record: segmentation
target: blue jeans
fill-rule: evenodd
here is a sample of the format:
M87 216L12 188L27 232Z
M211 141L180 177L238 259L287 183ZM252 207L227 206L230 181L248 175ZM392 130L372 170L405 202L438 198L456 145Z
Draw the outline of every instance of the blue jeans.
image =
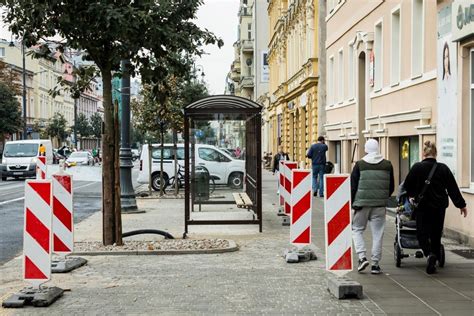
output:
M319 188L319 195L322 197L324 194L324 184L323 180L325 171L325 165L319 164L317 165L312 165L313 176L313 180L312 184L313 192L317 194ZM319 175L319 180L318 178Z

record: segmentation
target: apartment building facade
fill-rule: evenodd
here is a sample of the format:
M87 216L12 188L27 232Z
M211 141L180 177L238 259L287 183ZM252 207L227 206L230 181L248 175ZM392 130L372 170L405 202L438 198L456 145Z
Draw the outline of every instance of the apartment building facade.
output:
M364 155L364 146L367 139L374 138L379 141L382 154L394 165L396 185L403 181L412 165L422 159L422 151L424 140L436 141L439 149L438 159L452 169L468 201L473 200L468 193L470 185L470 150L460 142L470 140L470 77L469 53L473 44L472 35L463 35L462 39L455 42L449 36L454 33L447 25L455 27L457 18L457 2L462 2L470 8L471 1L443 1L417 0L367 1L333 0L328 2L326 21L328 30L326 43L327 57L327 100L325 129L329 147L329 160L337 164L341 172L350 173L354 162ZM460 220L458 212L447 212L445 232L459 235L472 243L473 230L472 216L466 221ZM458 58L457 63L452 59L449 70L443 74L444 54ZM457 86L453 79L457 67ZM451 6L448 14L445 10L447 6ZM445 43L449 52L445 53Z
M443 0L437 2L437 44L436 48L437 62L437 89L438 103L437 140L439 152L438 159L447 164L455 174L458 184L471 212L467 218L462 218L452 204L447 212L445 223L449 233L461 241L474 245L474 217L472 213L474 205L474 156L472 152L474 145L474 130L472 124L474 116L474 2L467 0Z
M301 163L307 161L305 155L308 148L317 138L317 101L318 79L318 2L313 0L270 0L268 6L268 12L270 19L270 35L268 61L270 70L270 101L265 110L269 124L268 134L263 136L270 140L267 150L275 154L281 144L289 154L290 158Z

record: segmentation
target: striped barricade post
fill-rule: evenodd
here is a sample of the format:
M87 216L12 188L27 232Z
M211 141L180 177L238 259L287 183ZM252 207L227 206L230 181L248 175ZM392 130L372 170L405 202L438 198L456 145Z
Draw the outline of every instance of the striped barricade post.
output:
M328 279L328 290L339 299L345 296L355 296L362 299L362 287L359 283L342 276L353 270L352 241L351 196L350 175L344 174L329 174L324 176L325 187L324 198L325 232L326 260L326 269L338 277Z
M63 290L56 287L46 287L41 285L51 279L51 261L52 241L51 237L52 221L52 184L50 180L26 180L25 185L24 221L23 244L23 279L32 285L32 287L25 288L18 293L14 294L1 303L3 307L21 307L26 304L30 304L36 306L48 306L63 294Z
M284 210L284 200L285 196L284 189L284 173L283 175L284 161L282 160L279 161L278 179L278 183L279 203L278 214L279 216L283 216L285 215Z
M299 169L291 169L291 183L290 210L291 210L290 217L290 242L294 248L286 251L285 258L288 263L302 262L317 259L315 252L309 247L311 244L312 207L312 174L311 170Z
M291 176L292 178L291 170L295 169L299 166L296 162L288 161L284 161L283 163L284 189L283 191L285 195L284 200L284 214L287 215L283 217L283 220L282 225L285 226L290 226L291 206Z
M60 256L52 261L52 272L57 273L68 272L87 263L85 259L76 257L72 258L67 256L73 252L74 244L74 222L73 199L73 182L72 175L65 173L60 166L59 172L52 175L53 193L53 252Z
M47 161L45 156L39 156L38 158L37 156L36 167L36 179L40 180L41 179L46 179L47 169Z
M311 245L311 232L312 210L312 175L311 170L292 169L292 176L291 207L290 243L299 248Z

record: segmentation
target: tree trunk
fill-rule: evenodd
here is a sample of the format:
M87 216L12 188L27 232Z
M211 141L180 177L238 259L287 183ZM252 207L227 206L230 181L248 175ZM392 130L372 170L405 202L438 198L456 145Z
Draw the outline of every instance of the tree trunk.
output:
M122 236L121 213L121 200L120 177L120 167L119 152L120 144L119 146L120 133L118 113L118 102L116 99L114 106L114 169L114 173L115 177L114 182L114 208L115 226L114 232L115 242L118 246L123 245Z
M102 169L102 176L103 180L102 184L103 206L103 245L112 245L117 241L115 232L117 228L116 217L116 201L115 197L116 193L116 182L115 180L116 176L115 167L116 161L115 152L117 151L115 139L114 108L112 101L112 76L110 68L109 70L102 70L103 85L104 127L103 144L102 154L103 158Z

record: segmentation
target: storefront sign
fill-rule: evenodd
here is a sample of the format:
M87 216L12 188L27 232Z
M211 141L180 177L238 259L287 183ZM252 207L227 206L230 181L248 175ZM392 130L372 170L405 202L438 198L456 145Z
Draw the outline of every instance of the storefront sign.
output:
M268 83L269 81L270 73L268 61L268 51L266 50L261 52L261 82L264 83Z
M457 114L457 97L456 93L457 89L457 45L451 41L453 35L451 25L452 11L457 6L447 6L438 12L438 32L437 47L438 65L437 64L438 106L437 139L439 152L438 159L449 167L456 176L457 154L457 123L458 119Z
M458 41L474 33L474 3L470 0L455 0L452 5L452 41Z

